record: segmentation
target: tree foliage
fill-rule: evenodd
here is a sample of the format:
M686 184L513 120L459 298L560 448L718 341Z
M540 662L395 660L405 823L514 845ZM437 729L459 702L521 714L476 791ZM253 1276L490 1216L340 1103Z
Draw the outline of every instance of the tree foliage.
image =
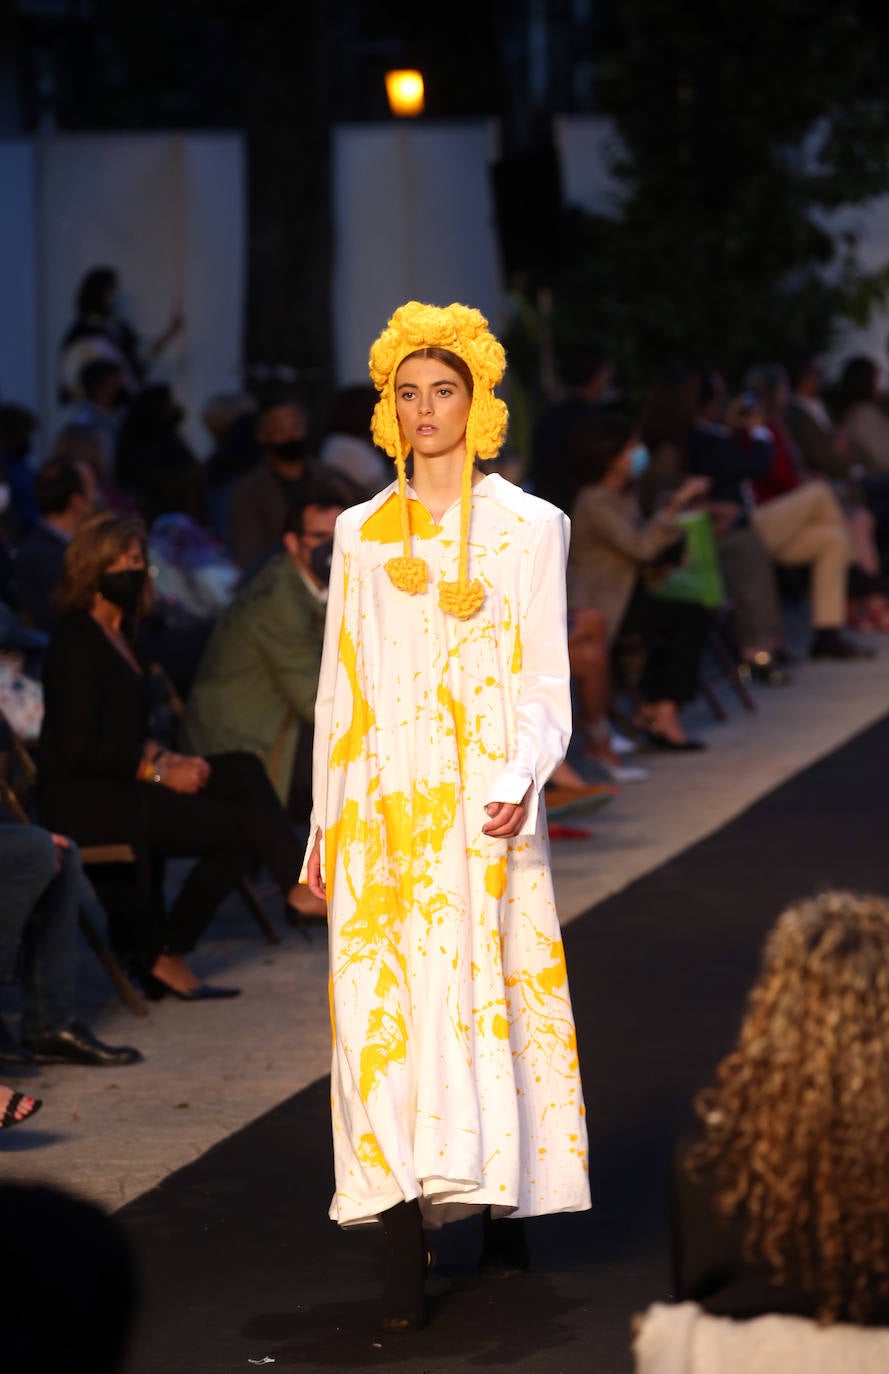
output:
M836 238L827 227L828 213L889 190L889 88L885 80L887 50L881 6L861 0L747 0L712 0L706 7L668 0L619 0L601 37L598 77L599 106L614 121L622 146L615 168L624 192L621 219L577 216L574 260L555 283L563 343L596 334L611 345L631 384L644 384L653 368L680 359L715 361L734 375L753 362L782 356L789 345L827 346L840 316L851 313L861 320L889 288L889 273L861 270L854 233Z

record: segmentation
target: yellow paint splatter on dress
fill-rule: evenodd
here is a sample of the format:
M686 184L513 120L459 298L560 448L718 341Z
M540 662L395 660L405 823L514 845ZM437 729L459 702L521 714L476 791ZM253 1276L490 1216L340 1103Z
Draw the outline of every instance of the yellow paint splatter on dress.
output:
M386 545L401 541L397 505L390 491L366 507L345 512L338 527L344 569L342 614L325 647L316 742L323 753L322 799L316 798L330 908L331 1014L335 1037L331 1093L337 1187L331 1214L346 1226L370 1219L399 1196L419 1196L428 1219L499 1197L520 1215L588 1206L588 1181L577 1155L586 1142L573 1022L543 828L508 846L482 834L493 785L513 754L525 676L536 671L534 730L551 684L565 683L540 738L570 727L567 653L557 635L541 660L522 608L534 568L535 602L546 607L544 631L558 628L562 546L556 541L545 564L536 559L542 522L555 529L563 517L532 501L527 522L513 510L531 499L488 477L496 501L472 500L471 566L487 593L475 619L461 623L440 612L437 583L452 579L460 512L445 513L439 526L418 502L409 502L410 529L430 570L429 592L407 598L385 576ZM538 1148L547 1150L545 1171L538 1162ZM335 578L330 593L339 607Z
M507 886L507 855L502 855L497 861L487 865L485 872L485 889L490 896L498 900L503 897Z

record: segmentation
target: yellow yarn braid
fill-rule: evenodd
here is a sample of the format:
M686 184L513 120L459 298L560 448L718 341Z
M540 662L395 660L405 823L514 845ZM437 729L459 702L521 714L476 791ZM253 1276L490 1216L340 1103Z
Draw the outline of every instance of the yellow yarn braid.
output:
M443 611L465 620L478 610L484 599L484 590L479 580L468 581L472 475L476 457L486 459L495 457L505 437L508 415L505 404L492 393L505 371L505 354L501 344L489 331L487 319L477 310L455 303L443 308L412 301L399 308L370 350L369 373L380 395L373 414L372 431L374 442L396 460L403 556L387 561L386 568L393 584L412 595L426 590L429 570L424 560L412 556L409 514L406 490L405 462L409 449L398 423L394 382L399 365L407 355L426 347L444 347L462 358L472 371L474 386L466 433L466 458L461 485L460 547L457 582L441 582L438 601Z

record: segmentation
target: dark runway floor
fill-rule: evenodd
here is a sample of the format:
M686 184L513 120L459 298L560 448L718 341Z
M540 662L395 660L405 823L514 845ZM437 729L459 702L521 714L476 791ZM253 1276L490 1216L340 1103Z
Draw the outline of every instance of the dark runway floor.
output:
M341 1234L326 1218L332 1180L326 1080L313 1084L122 1211L142 1258L147 1294L132 1374L229 1374L269 1355L274 1370L402 1371L406 1374L513 1369L531 1374L619 1374L630 1369L627 1328L632 1313L669 1293L663 1181L672 1140L688 1119L688 1102L730 1042L765 932L786 902L832 885L889 893L889 718L781 787L723 829L578 918L565 932L591 1139L592 1212L529 1222L533 1271L515 1278L483 1279L473 1272L481 1236L477 1221L439 1232L430 1325L418 1336L395 1338L375 1335L371 1322L379 1281L379 1232ZM682 804L682 759L675 760L677 806Z

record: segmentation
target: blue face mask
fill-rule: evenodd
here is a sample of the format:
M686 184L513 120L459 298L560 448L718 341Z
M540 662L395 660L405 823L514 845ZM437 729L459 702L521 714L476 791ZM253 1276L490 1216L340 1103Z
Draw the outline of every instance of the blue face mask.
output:
M631 450L629 457L631 475L633 480L638 480L648 469L650 465L650 455L647 447L643 444L639 444Z

